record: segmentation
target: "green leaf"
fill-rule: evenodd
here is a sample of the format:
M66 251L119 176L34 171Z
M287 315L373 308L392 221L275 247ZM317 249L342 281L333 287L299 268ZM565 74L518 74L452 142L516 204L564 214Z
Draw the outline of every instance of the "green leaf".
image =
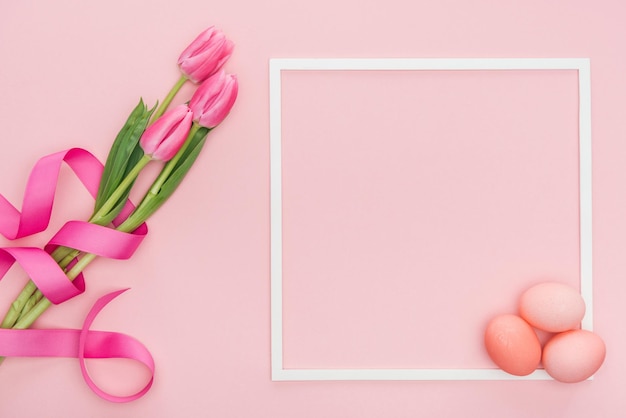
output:
M105 215L93 221L101 225L107 225L113 221L122 210L126 203L132 188L132 184L121 196L112 209ZM123 178L127 175L130 170L134 167L144 154L142 149L138 144L131 154Z
M139 140L145 129L155 108L148 110L142 99L140 99L139 103L131 113L126 122L118 134L110 149L101 179L94 209L95 214L111 196L121 182L141 157L144 154L139 145ZM127 192L124 197L118 201L116 206L104 217L99 219L98 223L105 224L111 221L121 210L128 195Z
M172 172L161 188L161 189L157 196L164 202L166 200L170 197L182 181L197 158L204 145L209 129L201 128L196 134L176 165Z

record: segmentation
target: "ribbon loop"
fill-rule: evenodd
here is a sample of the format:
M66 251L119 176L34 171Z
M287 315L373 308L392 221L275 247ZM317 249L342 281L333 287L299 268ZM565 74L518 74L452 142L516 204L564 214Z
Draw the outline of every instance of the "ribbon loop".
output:
M0 234L12 240L34 234L45 230L49 223L59 174L62 163L66 162L94 198L97 194L99 183L103 170L103 166L95 156L82 148L73 148L68 150L55 153L41 158L35 165L29 177L24 195L21 214L4 196L0 195Z
M92 307L85 319L82 329L58 329L38 330L30 329L24 330L0 329L0 356L23 357L73 357L79 359L81 371L86 382L90 389L103 398L112 402L126 402L134 400L144 395L151 387L154 379L155 365L153 358L145 346L135 339L122 333L97 331L88 330L97 315L109 302L128 289L124 289L107 294L100 298ZM112 395L100 389L88 374L85 363L88 358L98 359L107 358L119 358L130 359L140 362L150 370L151 377L147 384L137 393L127 396L120 396Z
M54 304L59 304L79 294L83 293L85 289L83 276L79 275L74 281L70 281L58 264L51 258L49 254L40 248L30 247L14 247L10 248L0 248L0 277L1 279L15 261L20 264L32 280L46 297Z
M23 201L21 213L0 194L0 233L9 239L19 238L45 230L49 223L60 169L63 162L68 165L93 197L97 196L103 165L89 152L80 148L73 148L43 157L36 163L29 177ZM70 221L55 235L46 247L47 252L60 245L109 258L124 259L130 258L147 233L147 228L144 223L132 234L124 233L113 229L84 222ZM62 270L46 251L35 248L8 248L1 250L0 261L0 280L15 260L21 265L44 295L53 303L58 304L84 292L84 278L81 273L73 282L69 281ZM135 208L128 199L122 212L113 223L118 224Z
M128 289L122 289L105 295L98 299L91 309L84 321L80 334L78 348L78 357L83 377L91 389L102 398L114 402L128 402L139 398L145 394L149 390L153 383L155 366L154 361L148 350L138 341L122 334L109 334L116 340L116 344L104 344L102 353L107 358L117 357L133 359L142 363L151 371L152 377L143 389L134 394L127 396L117 396L109 394L98 387L89 375L85 363L86 342L90 333L89 328L100 311L112 300ZM116 352L117 355L112 355Z

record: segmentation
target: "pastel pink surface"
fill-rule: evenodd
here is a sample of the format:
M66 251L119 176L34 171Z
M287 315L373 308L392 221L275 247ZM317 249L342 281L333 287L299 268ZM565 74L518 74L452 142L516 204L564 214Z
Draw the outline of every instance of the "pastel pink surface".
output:
M28 171L41 155L80 145L103 158L116 132L141 95L148 102L159 101L177 77L176 59L184 47L204 28L215 23L237 43L226 70L237 73L241 91L232 113L213 135L187 181L150 224L151 233L130 261L97 260L87 273L87 293L42 316L39 327L78 327L95 298L109 291L130 286L132 290L99 316L91 329L124 332L137 338L149 348L156 361L155 385L144 399L125 405L110 404L93 395L83 383L77 363L71 359L10 359L0 367L0 412L2 416L101 417L171 416L270 417L395 417L476 415L498 417L610 417L626 408L621 389L626 359L609 355L593 381L568 386L554 382L354 382L276 383L270 381L269 280L269 209L268 58L275 57L590 57L592 69L594 192L594 327L613 353L626 352L626 343L620 331L626 308L622 301L626 285L617 278L626 276L626 197L618 191L626 184L623 101L626 90L626 56L623 51L625 4L616 0L591 2L393 1L242 2L169 1L97 2L27 0L0 4L0 73L2 145L0 190L15 204L21 199ZM525 287L556 276L550 267L564 253L563 279L575 284L571 241L565 237L553 238L567 247L549 248L546 268L524 282L538 267L535 248L523 248L531 262L517 270L501 266L498 256L460 260L493 272L485 281L473 282L464 268L442 288L432 287L432 299L405 295L409 279L402 276L398 262L385 278L397 287L397 312L442 313L440 302L448 294L451 301L435 324L422 315L406 336L413 342L418 329L436 335L428 326L452 323L451 336L475 338L476 343L449 348L454 352L435 355L446 366L466 348L465 364L488 364L479 339L488 317L514 305ZM389 298L391 287L374 280L352 290L343 280L334 308L345 322L353 309L371 316L356 316L360 339L368 337L364 319L372 318L391 341L371 346L362 360L375 365L387 364L405 316L396 326L385 311L379 317L367 312L373 293ZM72 176L63 172L51 232L68 219L85 219L92 201ZM95 379L109 389L129 394L145 383L145 374L122 362L105 363L89 362ZM316 353L294 342L295 325L288 344L291 365L351 362L348 355L340 359L335 348L352 342L334 339L331 354ZM6 307L25 279L18 269L0 283L0 303ZM405 119L395 132L373 126L363 140L368 144L408 131L411 127ZM422 351L433 351L431 343L414 353L400 346L398 364L425 363ZM526 104L551 96L528 77L513 75L531 87ZM565 73L554 82L569 95L574 74ZM530 145L518 162L508 153L506 164L520 164L538 148ZM490 303L484 306L464 299L459 294L466 291ZM532 128L533 133L555 125L548 116ZM309 127L324 142L326 121ZM558 104L576 104L574 96L552 95ZM312 298L320 297L326 282L312 283ZM28 239L34 245L43 245L52 232ZM501 250L506 253L519 245L514 235ZM456 79L461 89L475 93L462 77ZM355 157L364 162L371 154L361 148ZM306 303L301 288L286 289ZM422 148L410 143L404 145L414 156ZM487 231L486 241L502 235L496 229ZM453 271L455 261L444 260L443 270ZM558 131L555 147L569 143ZM349 90L335 96L338 101L351 99ZM435 261L422 262L420 269L435 269ZM445 197L421 184L422 193ZM330 75L325 88L342 84ZM403 155L397 170L407 167L409 157ZM308 74L290 88L306 85ZM355 177L358 163L346 165ZM575 214L565 213L563 223L571 222ZM438 101L432 91L424 101ZM324 213L329 207L320 203L315 207ZM502 86L515 92L515 82ZM470 206L477 218L484 213ZM498 82L487 76L481 83ZM527 116L533 108L520 107ZM443 125L449 136L454 127ZM485 321L472 322L480 313ZM554 123L564 116L558 110Z
M284 359L286 368L488 368L493 366L485 354L481 342L483 325L495 314L515 310L516 304L502 305L504 298L517 297L529 283L544 275L561 277L572 285L578 284L578 196L577 75L575 71L289 72L283 76L283 203Z

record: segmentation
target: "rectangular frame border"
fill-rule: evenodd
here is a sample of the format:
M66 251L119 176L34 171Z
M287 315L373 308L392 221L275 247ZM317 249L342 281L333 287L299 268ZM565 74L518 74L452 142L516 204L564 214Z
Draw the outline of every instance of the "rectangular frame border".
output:
M271 333L271 376L273 381L396 380L550 380L550 376L542 368L528 375L520 377L511 375L499 369L284 369L283 364L282 221L282 163L281 72L290 70L303 71L353 71L357 70L380 71L408 70L413 71L427 70L436 71L465 70L578 70L579 108L579 179L580 255L580 289L587 309L581 325L582 329L593 330L592 280L592 169L590 60L586 58L376 58L369 59L351 58L346 59L316 58L309 59L299 58L287 59L277 58L269 60L270 136L270 227Z

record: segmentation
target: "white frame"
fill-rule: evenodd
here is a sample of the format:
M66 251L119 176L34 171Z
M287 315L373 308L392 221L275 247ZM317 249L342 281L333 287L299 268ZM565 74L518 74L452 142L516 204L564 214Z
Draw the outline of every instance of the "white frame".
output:
M271 349L272 381L344 380L546 380L551 378L544 370L540 369L527 376L519 377L508 374L496 368L492 369L287 369L283 367L282 221L282 166L281 127L281 71L366 70L372 71L419 70L443 71L453 70L578 70L579 111L580 265L580 288L587 307L586 314L582 322L582 329L592 330L592 189L590 62L588 58L542 58L538 59L516 58L431 58L409 59L401 58L379 59L271 59L269 64L270 98L270 166L271 210Z

